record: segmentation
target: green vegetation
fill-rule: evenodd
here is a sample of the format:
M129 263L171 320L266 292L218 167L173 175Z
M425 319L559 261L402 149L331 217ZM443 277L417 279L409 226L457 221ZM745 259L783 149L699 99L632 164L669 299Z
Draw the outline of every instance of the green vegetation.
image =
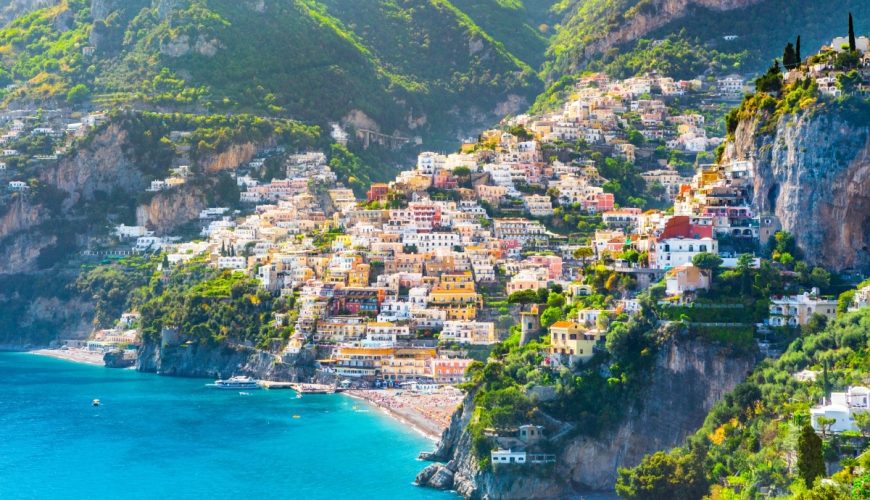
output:
M76 289L94 302L94 326L100 328L109 328L126 311L131 308L134 300L134 295L133 291L149 283L157 267L158 259L142 256L133 256L105 265L95 267L91 269L85 269L76 281Z
M651 304L645 303L644 312L630 319L625 314L615 317L601 316L600 327L607 329L607 341L588 363L571 367L557 367L544 362L550 342L548 337L519 346L519 326L513 326L511 337L494 347L486 363L475 363L469 370L469 379L464 388L474 393L475 413L469 428L475 453L483 466L488 464L491 442L484 431L489 428L505 429L542 419L541 413L575 425L575 432L592 437L617 425L644 386L659 347L673 332L658 329ZM572 304L568 303L560 290L528 290L511 294L508 303L542 303L541 323L546 326L557 320L574 317L578 308L602 306L631 284L620 282L612 272L602 268L590 267L587 271L587 282L593 289L593 295L579 298ZM551 386L558 397L547 401L539 401L530 397L528 392L539 386Z
M279 333L271 323L274 298L244 274L212 270L200 262L174 269L165 286L161 281L151 284L141 305L143 337L159 342L160 332L164 327L177 328L184 333L186 339L211 345L226 341L235 342L251 341L260 347L266 347L273 337L289 338L289 328Z
M168 6L143 0L107 3L94 12L87 0L64 0L58 5L25 14L0 30L0 85L20 84L13 97L54 98L76 104L89 99L111 105L126 102L143 102L171 109L244 112L274 116L297 117L312 122L336 121L358 111L353 126L370 126L369 117L384 131L408 130L407 117L427 117L420 122L427 131L438 134L453 129L452 108L472 105L491 110L513 93L531 98L540 83L532 67L541 64L547 37L533 23L546 21L548 1L533 1L529 9L521 3L498 0L473 1L421 0L399 3L389 0L347 3L334 0L299 0L271 3L261 8L250 2L225 2L210 0L185 0Z
M590 64L589 68L602 70L618 78L626 78L641 73L654 71L679 79L691 79L706 73L725 74L742 70L743 62L748 56L748 50L736 53L722 52L706 47L698 38L690 39L684 29L676 33L672 33L662 40L640 39L630 51L616 55L612 60L608 59Z
M743 8L723 11L691 5L682 17L675 17L665 10L663 0L561 0L552 8L562 21L548 48L549 60L544 64L543 73L554 88L564 85L558 78L581 69L604 70L615 76L626 77L641 71L658 71L681 79L712 74L763 72L773 59L781 56L782 40L793 39L799 26L802 43L806 53L813 52L846 30L847 11L852 11L860 24L855 30L860 33L868 32L870 16L870 5L865 2L821 3L810 0L765 0ZM636 26L658 26L648 33L638 29L636 39L630 34ZM724 39L731 34L736 39ZM795 56L801 49L796 45Z
M856 465L870 463L867 453L856 462L851 457L861 451L868 442L859 434L824 435L820 438L808 427L809 419L808 409L830 391L864 383L870 357L870 309L865 308L832 321L826 328L806 333L793 341L784 354L777 360L765 360L743 383L714 406L701 429L682 446L668 455L682 467L662 467L662 456L647 456L637 468L621 470L617 490L624 498L644 498L637 485L652 485L662 498L675 497L688 481L685 471L702 470L705 477L696 484L709 483L713 498L757 498L763 487L784 494L790 492L798 498L866 498L861 496L849 497L849 491L859 491L866 486L867 478L858 476ZM846 468L833 476L835 496L819 496L826 486L820 485L817 478L825 475L824 462L841 462ZM815 371L818 377L813 381L799 382L792 374L807 369Z

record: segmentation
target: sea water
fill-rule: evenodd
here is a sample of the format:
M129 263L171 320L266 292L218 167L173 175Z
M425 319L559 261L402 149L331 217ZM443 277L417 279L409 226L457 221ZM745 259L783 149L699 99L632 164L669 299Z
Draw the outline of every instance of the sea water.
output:
M0 499L34 498L239 499L451 499L455 496L413 486L414 475L426 464L415 459L420 450L432 449L434 443L366 404L342 395L307 395L301 399L288 390L231 391L208 388L206 380L166 377L78 364L24 353L0 353ZM100 406L92 406L93 399L101 400Z

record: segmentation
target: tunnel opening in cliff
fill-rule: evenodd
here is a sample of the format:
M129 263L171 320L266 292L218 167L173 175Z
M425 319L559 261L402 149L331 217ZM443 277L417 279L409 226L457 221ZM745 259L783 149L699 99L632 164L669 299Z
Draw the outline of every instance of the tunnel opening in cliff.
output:
M779 183L774 183L770 188L767 193L767 198L768 208L772 213L775 209L777 200L779 196L780 191L780 187Z

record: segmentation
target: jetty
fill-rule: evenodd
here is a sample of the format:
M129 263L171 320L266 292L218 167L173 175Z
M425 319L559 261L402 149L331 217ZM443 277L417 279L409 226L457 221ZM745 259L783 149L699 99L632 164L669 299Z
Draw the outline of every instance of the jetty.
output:
M301 394L331 394L337 392L341 390L331 385L323 384L288 382L261 380L257 382L263 389L290 389Z

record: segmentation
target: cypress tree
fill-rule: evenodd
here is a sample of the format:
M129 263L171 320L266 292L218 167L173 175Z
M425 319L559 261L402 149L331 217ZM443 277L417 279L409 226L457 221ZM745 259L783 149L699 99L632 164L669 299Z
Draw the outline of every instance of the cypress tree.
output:
M854 32L853 19L851 12L850 11L848 19L848 27L849 49L852 53L857 50L856 45L856 41Z
M797 62L798 66L802 62L801 51L801 39L800 35L797 35L795 50Z
M783 66L787 69L792 69L797 66L795 49L792 43L788 42L784 50L783 57Z
M815 432L811 426L805 425L802 429L798 441L798 458L797 465L799 474L808 488L812 488L814 482L816 478L825 475L825 466L822 454L822 441Z
M164 253L162 265L162 270L164 271L168 271L170 267L170 263L168 258L168 254Z

